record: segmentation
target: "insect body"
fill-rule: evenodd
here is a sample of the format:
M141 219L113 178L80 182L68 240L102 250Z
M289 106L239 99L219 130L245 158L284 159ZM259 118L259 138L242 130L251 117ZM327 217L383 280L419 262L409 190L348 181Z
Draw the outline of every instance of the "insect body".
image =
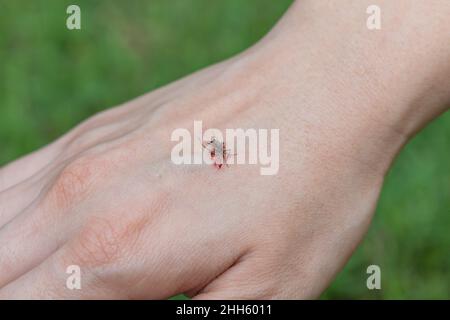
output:
M214 166L220 169L223 165L224 164L228 166L227 162L229 155L230 157L229 151L226 147L225 142L222 142L213 137L208 141L202 143L202 145L210 154L211 158L214 162Z

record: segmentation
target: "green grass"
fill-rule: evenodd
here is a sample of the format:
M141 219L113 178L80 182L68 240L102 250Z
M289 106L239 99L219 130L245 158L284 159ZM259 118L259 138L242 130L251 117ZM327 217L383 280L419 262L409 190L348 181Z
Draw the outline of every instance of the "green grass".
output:
M4 164L51 141L93 113L128 100L198 69L228 57L250 46L269 30L290 4L290 0L98 0L57 1L29 0L0 0L0 164ZM367 236L344 270L324 294L323 298L366 298L370 299L393 298L450 298L450 114L446 114L429 126L403 150L387 178L374 221ZM65 28L66 7L75 2L82 9L82 31L70 31ZM365 287L366 269L369 264L381 265L382 273L382 291L370 291Z

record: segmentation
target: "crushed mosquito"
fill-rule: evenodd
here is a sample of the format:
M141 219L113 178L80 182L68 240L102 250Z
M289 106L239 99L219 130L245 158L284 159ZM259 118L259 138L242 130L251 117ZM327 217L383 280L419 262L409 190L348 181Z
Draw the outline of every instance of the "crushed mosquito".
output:
M225 142L222 142L218 140L213 136L212 135L211 139L205 142L202 142L202 146L209 152L211 158L214 162L214 166L219 169L221 169L224 164L228 167L229 166L227 161L231 154L229 152L230 150L226 148L226 146Z

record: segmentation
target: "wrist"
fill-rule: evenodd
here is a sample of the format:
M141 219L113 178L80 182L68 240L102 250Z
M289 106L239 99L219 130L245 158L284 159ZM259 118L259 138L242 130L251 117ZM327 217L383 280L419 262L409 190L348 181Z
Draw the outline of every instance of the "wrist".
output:
M296 101L295 111L292 106L288 112L297 114L297 125L314 125L314 119L319 119L316 124L326 130L345 135L353 135L354 143L375 145L369 154L388 154L388 164L404 144L423 126L446 110L450 102L450 49L448 45L449 24L445 21L443 12L450 12L450 6L447 1L435 0L429 8L427 4L413 4L403 1L380 1L383 12L383 29L378 31L368 30L365 25L366 11L369 1L348 1L345 8L327 2L307 1L296 2L274 30L256 46L259 50L252 50L266 62L264 76L269 82L277 78L277 85L283 87L280 102L286 97L285 105L293 105L292 100ZM323 118L333 118L327 122Z

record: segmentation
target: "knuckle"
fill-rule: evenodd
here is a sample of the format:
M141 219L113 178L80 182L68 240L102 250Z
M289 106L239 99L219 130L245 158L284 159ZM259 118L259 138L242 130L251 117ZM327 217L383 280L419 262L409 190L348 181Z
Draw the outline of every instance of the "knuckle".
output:
M69 208L75 203L81 200L88 192L92 187L95 180L105 168L97 159L91 157L87 158L80 158L72 162L62 169L53 182L49 189L48 194L56 208L59 210Z
M99 123L95 125L95 121L90 127L76 129L71 138L67 143L65 147L65 152L69 154L75 154L89 149L99 143L104 136L108 129L103 124ZM87 123L90 124L90 122Z
M119 252L120 242L120 238L122 237L119 232L109 221L101 219L96 219L95 221L91 221L91 224L84 228L81 233L73 249L74 249L73 253L81 265L88 266L101 266L109 264L116 260Z
M106 218L94 217L89 219L75 240L71 247L71 255L82 265L86 267L93 268L111 266L125 262L131 257L130 255L134 250L137 243L148 223L149 218L144 215L139 217L126 218L114 217Z
M140 240L149 223L149 217L143 216L130 218L108 217L104 218L96 217L89 219L86 224L76 238L68 243L61 262L65 265L76 264L83 270L84 278L83 282L89 290L99 291L116 292L120 289L138 282L142 277L138 274L133 274L126 271L128 265L132 263L132 259L139 254L138 246L141 244Z

